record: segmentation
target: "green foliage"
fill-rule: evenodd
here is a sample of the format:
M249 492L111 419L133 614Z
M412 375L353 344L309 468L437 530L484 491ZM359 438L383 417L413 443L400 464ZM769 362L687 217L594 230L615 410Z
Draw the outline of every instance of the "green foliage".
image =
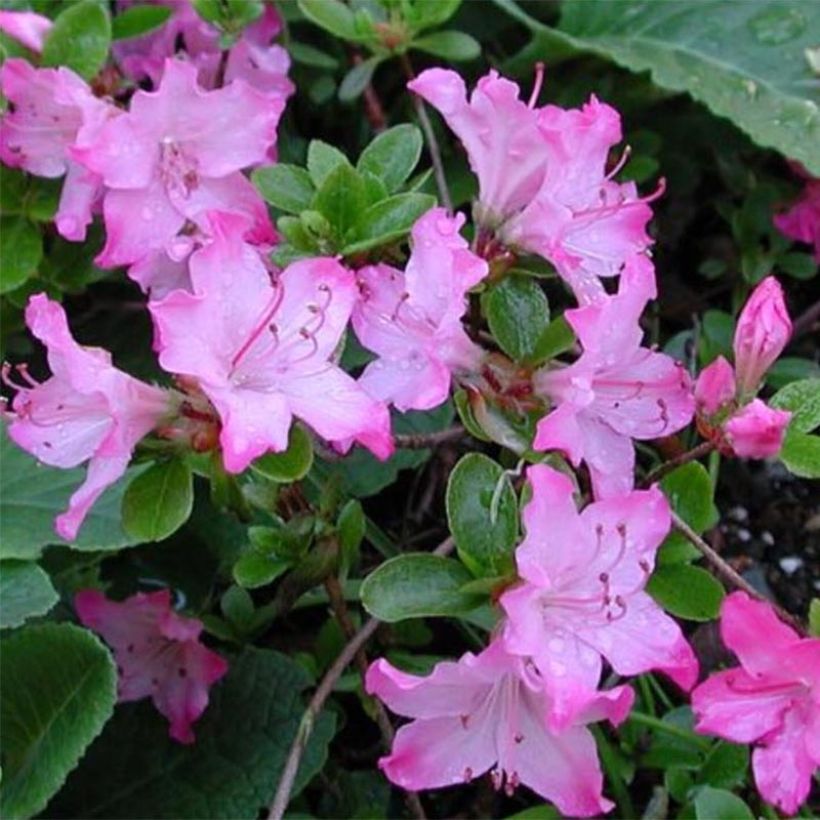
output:
M718 789L707 786L698 790L694 800L695 817L699 820L752 820L755 816L743 800L730 792L722 789Z
M116 697L116 670L110 655L97 638L89 632L68 624L47 624L39 626L28 626L0 640L3 662L0 666L0 714L2 721L3 782L0 804L4 818L24 818L39 813L78 762L89 743L97 736L112 713Z
M165 461L157 462L132 480L122 499L122 524L127 533L138 541L158 541L168 537L183 525L190 515L193 504L193 476L189 465L183 459L175 458Z
M172 9L164 6L136 5L125 9L115 16L112 22L112 40L119 40L137 37L144 35L163 25L171 15Z
M547 331L550 318L548 301L542 289L533 278L520 275L512 275L506 277L487 291L482 298L482 305L491 331L502 350L515 361L530 361L535 356L540 341Z
M781 460L793 474L806 478L820 478L820 436L809 434L820 425L820 377L791 382L781 389L770 401L771 406L780 409L789 410L793 414L789 424L780 455Z
M658 567L652 575L646 587L647 591L665 610L678 617L695 621L706 621L715 619L718 615L725 592L721 584L707 570L685 563L674 563Z
M0 294L14 290L23 284L36 273L43 254L41 233L37 226L25 218L3 216L0 220Z
M36 562L9 560L0 562L0 600L3 604L0 608L0 629L20 626L28 619L46 614L58 600L58 596L47 573Z
M305 169L284 163L279 163L256 169L252 175L253 182L266 201L283 211L297 214L309 208L315 194L315 189L310 175Z
M417 165L422 149L422 137L418 128L410 123L396 126L381 133L361 152L356 168L361 173L369 172L381 180L390 194L397 191L406 181Z
M299 480L309 472L313 463L313 446L311 438L307 431L300 424L293 424L290 429L287 449L281 453L269 453L255 460L251 466L252 470L263 477L276 482L285 483Z
M456 62L464 62L473 60L481 55L481 44L474 38L466 33L455 31L440 31L415 39L411 47L443 59Z
M212 689L209 707L195 726L196 743L186 747L169 739L166 721L146 702L121 706L99 739L94 743L48 812L66 816L93 818L123 818L140 817L257 818L260 808L269 804L303 713L302 692L311 681L300 666L279 652L249 647L232 661L227 677ZM296 793L323 767L336 723L335 715L325 710L314 724L296 780Z
M90 79L101 69L107 58L112 36L112 27L107 7L96 0L80 0L80 2L64 6L54 21L54 26L45 38L42 55L42 64L46 66L67 66L86 79Z
M672 508L696 533L701 534L718 522L718 512L713 500L713 487L708 472L700 463L691 462L675 469L660 481L660 487L666 496ZM665 539L659 552L658 563L662 565L689 561L699 557L700 553L681 533L673 532Z

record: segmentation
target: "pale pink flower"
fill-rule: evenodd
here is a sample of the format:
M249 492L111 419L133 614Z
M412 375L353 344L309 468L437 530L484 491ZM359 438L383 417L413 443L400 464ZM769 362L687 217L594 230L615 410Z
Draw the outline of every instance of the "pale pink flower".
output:
M365 267L357 273L361 295L351 318L357 337L365 347L380 355L367 367L359 383L374 397L392 403L401 411L432 408L442 403L449 394L452 372L475 370L483 354L482 350L469 339L461 323L461 318L467 308L467 291L487 275L488 264L471 252L459 231L464 222L464 215L448 216L443 208L434 208L417 221L412 230L412 252L404 273L386 264Z
M120 702L136 701L150 696L156 708L170 723L169 735L180 743L191 744L195 739L192 726L204 712L208 704L210 687L228 672L228 663L223 657L204 646L199 639L203 626L199 620L182 617L171 608L171 597L168 589L148 594L138 593L121 602L110 601L97 589L79 591L74 600L75 609L82 624L99 633L113 650L118 669L118 697Z
M736 384L733 366L722 356L718 356L714 361L701 371L695 384L694 395L698 412L707 416L712 416L728 405L735 399L736 391Z
M11 383L8 367L4 368L3 379L18 391L13 400L9 435L16 444L50 467L71 468L89 461L86 480L71 497L68 510L55 518L56 531L67 541L74 540L87 513L105 489L124 474L136 444L166 416L173 412L174 400L168 392L136 380L112 366L110 354L101 349L80 346L72 338L63 308L42 294L31 297L26 312L26 321L33 334L47 347L52 376L41 384L33 380L24 367L18 368L23 384Z
M101 180L99 176L74 162L71 156L72 149L93 139L102 126L120 113L116 107L95 97L86 82L67 68L37 69L22 59L7 59L0 69L0 89L13 105L3 117L0 132L0 159L7 165L21 168L35 175L49 178L66 177L55 221L59 233L71 241L83 241L92 218L92 212L101 193Z
M97 261L104 266L133 263L149 253L165 249L188 220L198 222L209 209L243 214L253 220L260 236L273 235L265 205L240 169L265 161L268 149L275 143L277 125L285 101L275 102L239 80L224 88L205 93L197 85L195 68L182 62L169 59L157 92L137 91L132 98L129 112L105 124L92 144L73 150L73 155L89 169L101 175L107 188L103 207L108 240Z
M414 720L397 731L391 754L378 762L388 779L402 788L413 791L466 783L489 770L494 786L511 794L521 783L553 803L567 816L590 816L609 811L614 804L602 797L602 778L594 738L584 724L607 718L616 725L627 716L635 696L629 686L592 694L573 723L560 732L550 729L547 719L551 704L540 676L529 660L509 655L498 637L480 654L465 653L457 662L440 662L426 679L402 672L381 658L370 666L365 683L367 691L383 700L392 711Z
M774 216L774 224L783 234L790 238L813 246L815 261L820 265L820 180L803 173L806 178L805 188L802 194L788 211Z
M572 365L539 370L533 377L536 391L552 400L558 406L539 422L533 446L538 450L559 449L565 453L576 467L584 460L589 468L595 494L599 498L627 493L633 486L635 457L632 439L649 440L672 434L688 424L692 417L694 408L690 378L681 364L670 357L641 346L642 333L639 318L648 300L655 296L655 279L651 262L645 256L636 256L629 261L621 277L619 292L597 304L566 311L565 316L581 342L584 354Z
M738 743L757 743L752 759L755 782L763 798L792 817L809 794L813 774L820 764L820 638L802 638L779 620L769 604L753 600L745 592L735 592L725 598L722 606L720 628L723 642L738 658L740 666L713 674L692 692L692 706L697 719L696 730Z
M738 319L733 343L738 390L741 395L754 395L764 375L781 353L789 340L792 330L792 324L784 300L782 287L775 277L769 276L756 287L744 306Z
M221 230L211 243L190 258L190 272L194 293L175 291L149 306L156 323L161 365L170 372L196 378L223 420L220 439L226 470L240 473L255 458L268 451L281 451L287 448L288 432L294 416L303 420L321 436L332 441L354 438L384 459L392 452L389 415L384 404L373 399L334 362L334 354L343 334L358 293L353 275L332 258L319 258L296 262L276 277L269 275L256 249L243 241L234 218L222 216ZM216 231L220 222L211 216Z
M479 178L480 192L475 217L481 228L495 234L503 243L543 256L554 264L582 304L601 300L605 294L598 277L617 275L627 260L652 244L645 227L652 214L648 201L639 197L634 183L619 184L613 181L623 162L607 173L606 166L610 149L622 139L619 114L593 97L580 109L565 110L556 106L535 107L542 76L540 70L528 105L519 99L519 87L492 71L480 80L468 102L464 81L456 72L431 68L407 86L436 108L466 148L471 167Z
M45 16L31 12L4 10L0 10L0 30L38 54L42 51L45 38L53 26L53 21Z
M727 440L735 454L743 458L755 458L760 459L775 456L780 452L785 434L791 418L791 412L771 408L758 398L754 400L734 413L724 425Z
M573 486L568 477L544 465L533 465L526 473L532 489L532 500L522 509L526 536L516 552L517 569L524 583L505 592L499 600L508 617L504 634L508 651L533 658L554 704L549 720L556 729L568 725L599 684L603 658L621 675L634 675L658 668L686 690L697 680L698 663L678 626L644 590L652 572L658 548L671 529L669 503L656 487L589 504L579 515L573 499Z

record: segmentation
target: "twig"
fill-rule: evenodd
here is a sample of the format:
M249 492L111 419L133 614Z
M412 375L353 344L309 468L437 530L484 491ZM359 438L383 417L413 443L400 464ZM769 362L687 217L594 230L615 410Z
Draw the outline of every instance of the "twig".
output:
M422 129L424 133L433 166L437 186L442 205L451 213L453 209L452 200L447 183L440 151L434 131L423 100L411 91L411 97ZM399 59L408 81L412 81L415 77L411 62L406 54L401 54Z
M269 820L281 820L287 807L302 756L310 736L315 721L340 676L376 631L382 622L372 617L362 626L348 642L326 673L313 695L303 716L289 752L287 760L268 814ZM433 554L445 556L454 549L453 537L449 537L437 547Z
M649 473L643 480L643 486L648 486L657 481L678 467L683 465L691 461L696 460L709 453L716 447L712 441L705 441L692 449L663 463Z
M459 425L454 427L432 433L412 434L398 434L394 436L395 445L397 449L422 449L462 438L465 434L465 429Z
M674 528L678 531L703 554L718 576L727 584L745 592L755 599L770 604L781 619L796 629L801 635L805 633L805 628L801 622L778 605L761 594L738 573L703 539L682 519L672 510L671 515Z
M820 317L820 299L808 308L799 316L794 320L792 338L796 338L804 333L809 332Z
M365 110L366 116L372 128L378 133L384 131L387 123L387 119L379 97L375 90L369 81L364 89L363 96L365 103ZM362 55L357 51L352 52L352 60L355 65L359 65L363 60Z

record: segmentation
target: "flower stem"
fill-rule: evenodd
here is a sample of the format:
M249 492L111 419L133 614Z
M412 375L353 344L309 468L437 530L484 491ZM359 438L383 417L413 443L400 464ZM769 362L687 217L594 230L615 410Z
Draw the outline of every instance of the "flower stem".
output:
M715 447L714 443L710 441L705 441L692 449L663 463L649 473L642 482L643 486L648 486L654 483L678 467L697 459L713 451Z
M678 726L642 712L632 711L629 715L628 720L646 727L687 741L695 744L705 749L710 748L711 742L705 737L698 735L694 731Z
M398 434L394 436L395 445L397 449L422 449L462 438L465 434L465 429L459 425L443 430L425 434Z

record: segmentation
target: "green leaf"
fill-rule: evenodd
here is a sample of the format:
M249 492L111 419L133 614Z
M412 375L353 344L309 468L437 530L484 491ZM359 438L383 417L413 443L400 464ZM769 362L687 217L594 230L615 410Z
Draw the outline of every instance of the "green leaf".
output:
M779 457L785 466L796 476L812 479L820 478L820 436L796 432L788 430Z
M252 174L252 181L266 202L273 205L283 211L296 214L309 208L315 194L315 189L309 173L304 169L297 166L284 163L277 163L272 165L256 169Z
M357 499L350 499L344 506L339 514L337 521L337 530L341 554L341 567L346 572L358 556L360 547L365 535L367 527L367 522L361 502Z
M8 818L29 817L42 811L51 796L61 787L70 771L76 766L87 746L100 732L112 713L116 697L116 668L107 650L92 633L69 624L46 624L25 627L0 641L3 661L0 667L0 714L3 726L2 740L3 782L0 794L0 814Z
M408 179L418 162L422 150L423 140L420 130L413 124L402 124L389 129L376 137L363 151L357 163L357 170L361 173L369 172L382 181L390 194L395 191Z
M281 453L269 453L257 459L252 463L251 468L254 472L276 482L287 483L299 480L308 473L313 463L313 447L311 437L300 424L293 424L290 429L287 450Z
M349 160L340 150L320 140L313 140L308 144L307 161L307 168L315 187L320 188L331 172L341 165L345 165L352 168Z
M352 66L345 75L339 87L338 92L339 99L345 102L353 101L360 96L371 81L376 68L380 65L384 58L380 56L372 56Z
M810 433L820 425L820 378L810 378L790 383L777 392L768 402L770 406L778 409L791 411L793 415L789 424L789 432Z
M482 603L483 596L465 593L461 588L473 579L469 571L456 560L424 553L411 553L398 556L385 562L364 579L360 591L362 604L370 614L386 622L394 622L409 618L432 616L451 616L470 611Z
M706 786L698 790L694 800L695 815L698 820L754 820L754 815L743 800L730 792L725 790Z
M267 554L252 549L242 555L233 567L233 577L237 584L246 589L255 589L270 584L292 566L293 562L289 559L279 557L275 555Z
M700 783L716 788L732 789L741 786L745 780L749 762L749 746L721 742L715 746L709 754L700 770L698 778Z
M3 604L0 608L0 629L13 628L21 625L30 618L46 614L59 599L47 573L37 563L11 560L0 562L0 600Z
M37 226L27 219L18 217L1 217L0 222L0 293L5 293L16 289L37 272L43 253L41 233Z
M820 378L820 365L812 360L798 357L780 357L766 374L765 379L767 385L774 389L779 389L795 381L811 378L816 379Z
M474 60L481 55L481 44L471 36L459 31L447 30L433 33L413 40L411 47L444 59L457 62Z
M307 19L334 35L343 39L350 40L356 40L356 32L354 15L345 3L340 0L298 0L299 9Z
M124 495L122 505L123 526L130 535L142 541L159 541L169 536L185 523L191 514L193 503L193 478L190 466L182 459L177 458L156 463L133 480Z
M356 222L366 205L366 194L364 182L360 175L348 164L340 164L328 175L318 190L314 200L313 207L327 219L331 226L333 234L341 240Z
M255 609L253 601L249 593L240 586L233 585L224 592L220 599L220 607L222 614L227 621L241 632L247 630L253 620Z
M287 46L287 51L295 63L332 71L338 68L339 62L335 57L309 44L297 41L291 39Z
M665 610L678 617L695 621L706 621L715 619L718 615L725 592L721 584L706 570L686 563L676 563L657 567L646 586L647 591Z
M402 239L411 229L417 219L435 205L435 196L418 193L401 193L369 206L359 217L354 228L346 238L346 244L342 251L344 255L360 253L370 249Z
M438 26L444 23L454 15L461 4L461 0L416 0L413 4L404 9L405 17L413 26L415 30L419 30Z
M810 604L809 615L809 634L814 637L820 637L820 598L813 598Z
M491 332L503 351L515 361L527 360L535 354L539 341L545 332L549 323L549 304L543 291L531 277L516 275L506 277L487 291L482 300L483 306Z
M530 362L534 365L540 364L554 358L570 349L574 344L576 340L574 332L562 314L551 321L544 330L536 343L534 351L530 358Z
M36 559L45 545L66 543L54 532L54 517L67 509L69 498L83 480L86 472L84 467L65 470L43 466L11 442L3 425L0 447L0 558ZM122 529L120 512L122 497L130 477L135 474L133 470L105 492L92 508L84 522L78 538L71 546L75 549L86 551L108 550L117 549L137 542Z
M716 114L730 119L760 145L777 149L787 157L800 161L815 175L820 174L820 111L811 96L814 82L804 51L815 47L820 39L820 19L802 0L745 0L701 0L697 2L645 2L630 0L614 3L603 0L565 0L559 29L550 28L530 17L510 0L496 0L497 4L532 28L535 38L526 52L529 59L558 59L584 51L595 53L635 72L650 71L653 81L662 88L689 93L695 99L705 104Z
M261 807L268 806L281 776L288 750L297 732L304 710L302 691L311 683L307 674L298 664L278 652L248 647L231 663L228 675L211 689L209 706L195 726L196 743L187 747L169 739L167 723L148 701L122 705L99 739L95 742L48 811L51 816L94 818L258 818ZM323 766L327 757L327 748L335 730L335 715L327 710L318 715L302 758L293 793L294 797Z
M86 79L92 79L106 62L111 42L112 31L110 18L106 6L96 0L82 0L64 8L56 18L52 28L45 38L42 55L42 65L47 66L67 66Z
M708 472L700 463L691 462L675 469L661 480L660 487L673 509L696 533L701 534L716 523L718 519L718 512L713 500L713 487ZM660 548L658 559L660 565L690 561L701 556L699 552L681 533L673 532L668 535Z
M171 15L172 9L165 6L135 5L122 11L113 18L112 25L112 40L119 40L141 36L163 25Z
M514 546L518 535L518 517L516 497L508 477L497 463L481 453L469 453L460 460L450 475L446 495L446 506L448 523L458 549L459 556L475 576L504 574L512 568Z

